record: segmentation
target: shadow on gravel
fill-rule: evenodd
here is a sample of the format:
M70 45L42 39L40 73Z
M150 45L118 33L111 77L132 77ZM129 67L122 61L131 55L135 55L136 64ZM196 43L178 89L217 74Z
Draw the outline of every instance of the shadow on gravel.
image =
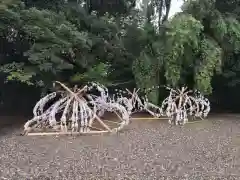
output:
M8 133L17 129L21 130L24 124L27 120L28 119L27 117L15 116L0 116L0 136L8 134Z

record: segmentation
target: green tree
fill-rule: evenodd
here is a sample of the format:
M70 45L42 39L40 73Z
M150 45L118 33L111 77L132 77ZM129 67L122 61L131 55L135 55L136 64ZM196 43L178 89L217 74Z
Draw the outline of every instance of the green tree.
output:
M192 85L205 93L211 93L212 89L211 82L215 72L220 72L225 58L226 53L237 51L239 50L239 21L231 14L224 13L217 9L215 0L197 0L195 1L186 1L183 8L183 13L180 13L171 20L168 25L171 30L168 38L168 54L166 64L168 68L166 76L172 85L178 85L183 82L186 83L184 76L182 76L187 64L192 66L192 70L191 75L194 80Z
M28 40L29 49L23 53L27 57L27 61L5 63L2 67L3 72L9 73L8 80L16 79L31 84L40 84L50 82L57 79L72 80L76 81L78 76L82 80L91 80L106 81L109 76L113 76L116 64L127 61L127 54L124 49L122 39L123 35L120 28L120 24L116 22L116 18L110 15L98 16L94 14L88 14L84 7L76 1L75 4L71 2L63 4L61 8L65 10L61 12L53 10L40 10L36 8L25 8L14 10L17 18L16 21L19 27L14 27L15 31L19 34L20 31L24 34L24 38ZM12 14L2 18L8 19L12 18ZM11 25L9 19L9 23L5 24L5 27ZM8 9L4 10L5 15L9 10ZM92 67L96 69L98 71L93 71ZM69 77L73 78L66 78L65 74ZM27 68L30 74L26 71ZM39 6L42 4L36 4Z

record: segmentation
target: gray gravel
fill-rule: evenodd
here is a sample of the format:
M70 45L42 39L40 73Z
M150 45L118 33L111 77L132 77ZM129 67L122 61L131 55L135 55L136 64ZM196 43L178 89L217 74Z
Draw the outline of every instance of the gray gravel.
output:
M129 127L119 134L98 136L60 137L48 136L50 137L38 137L18 136L19 130L17 129L10 133L8 129L1 129L2 135L0 135L0 179L15 180L41 179L74 180L108 179L113 180L117 179L150 180L165 180L169 179L184 180L200 180L204 179L209 180L222 179L231 180L240 179L240 121L235 117L215 117L203 122L189 124L182 127L171 126L161 120L134 120Z

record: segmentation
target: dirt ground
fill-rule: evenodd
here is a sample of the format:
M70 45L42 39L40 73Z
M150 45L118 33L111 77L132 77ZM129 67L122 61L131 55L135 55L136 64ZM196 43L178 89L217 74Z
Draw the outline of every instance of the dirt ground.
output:
M98 180L118 180L122 179L143 180L165 180L169 179L184 180L213 180L217 179L236 180L240 180L240 115L215 115L206 120L200 122L190 123L182 127L169 125L165 120L133 120L130 125L118 134L71 137L58 137L54 136L42 137L18 136L20 130L19 126L23 121L24 118L18 118L19 123L14 127L11 125L6 126L6 122L10 123L15 118L0 117L2 124L0 130L0 180L28 180L32 179L41 180L53 179L60 180Z

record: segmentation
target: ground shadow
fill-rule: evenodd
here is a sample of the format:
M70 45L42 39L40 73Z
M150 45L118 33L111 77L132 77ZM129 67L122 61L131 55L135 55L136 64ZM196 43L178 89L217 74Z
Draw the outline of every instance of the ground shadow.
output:
M9 133L9 130L22 129L22 128L24 124L28 119L28 117L20 116L0 116L0 135L4 135Z

